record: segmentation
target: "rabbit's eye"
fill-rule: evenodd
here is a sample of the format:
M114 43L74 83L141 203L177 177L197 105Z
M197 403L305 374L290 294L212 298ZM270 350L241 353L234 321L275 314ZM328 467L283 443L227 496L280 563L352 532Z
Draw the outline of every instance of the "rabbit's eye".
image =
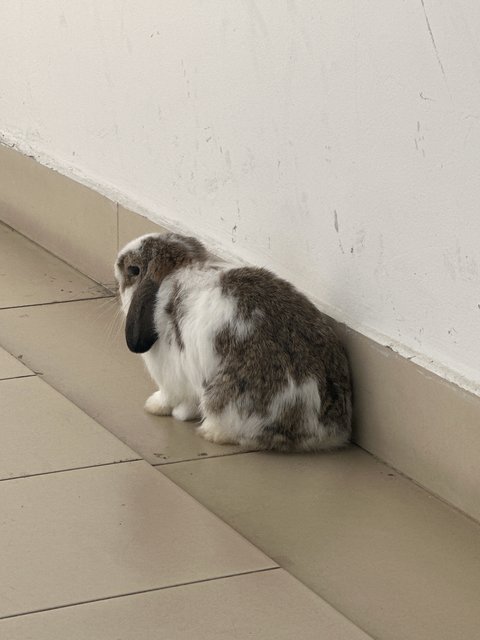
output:
M140 268L139 267L134 265L131 265L127 267L127 272L129 276L138 276L140 272Z

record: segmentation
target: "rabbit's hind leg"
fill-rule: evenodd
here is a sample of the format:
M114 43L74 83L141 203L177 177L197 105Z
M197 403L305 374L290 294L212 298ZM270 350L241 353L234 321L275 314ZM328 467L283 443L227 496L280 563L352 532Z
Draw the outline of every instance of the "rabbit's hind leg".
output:
M219 418L214 416L207 416L197 430L197 433L207 440L214 443L226 445L227 444L238 444L238 441L230 431L224 426Z
M198 420L200 417L200 412L198 402L194 400L190 399L181 402L174 408L172 412L172 416L177 420L183 421L187 421Z

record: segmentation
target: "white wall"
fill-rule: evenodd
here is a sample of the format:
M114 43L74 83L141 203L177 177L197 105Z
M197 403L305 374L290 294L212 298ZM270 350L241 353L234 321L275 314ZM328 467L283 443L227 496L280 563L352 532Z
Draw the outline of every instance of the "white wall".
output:
M146 213L158 221L171 221L217 243L245 260L268 266L295 282L335 315L369 335L380 334L399 351L419 353L420 361L469 387L480 384L480 2L476 0L238 0L81 0L3 0L0 6L0 130L4 140Z

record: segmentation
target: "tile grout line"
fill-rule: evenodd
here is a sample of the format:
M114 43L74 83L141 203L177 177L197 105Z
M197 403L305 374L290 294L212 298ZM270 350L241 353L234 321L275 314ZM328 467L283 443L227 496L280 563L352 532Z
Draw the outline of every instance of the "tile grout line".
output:
M68 471L91 468L124 462L143 461L153 467L154 465L148 460L138 451L103 424L93 412L91 412L81 404L78 404L76 400L65 393L63 389L59 388L49 376L44 377L43 372L34 372L34 375L24 377L39 377L52 389L94 421L102 430L109 434L128 448L132 450L133 453L139 457L131 460L121 461L110 463L102 463L95 465L90 465L65 469L22 476L16 476L13 478L0 478L0 482L11 479L18 479ZM27 365L21 361L24 366ZM16 357L11 353L12 357Z
M43 472L28 474L4 478L0 478L0 482L7 482L13 480L19 480L42 476L71 472L80 470L84 470L120 464L125 464L133 462L145 462L144 458L133 458L131 459L115 461L82 466Z
M21 379L32 377L35 377L40 374L33 372L32 373L19 376L13 376L2 378L0 378L0 383L4 381L10 380ZM14 357L16 356L11 356Z
M39 609L20 613L10 614L6 616L0 616L0 622L3 620L59 610L60 609L70 608L89 604L105 602L105 601L160 591L209 582L241 576L267 572L281 569L280 565L260 569L256 569L248 571L218 576L168 585L130 592L88 600Z
M36 303L30 304L16 305L4 307L0 307L0 312L3 311L15 309L29 308L34 307L45 306L59 304L63 304L75 302L83 302L93 300L111 299L116 297L114 293L109 292L109 294L100 296L83 298L64 300Z

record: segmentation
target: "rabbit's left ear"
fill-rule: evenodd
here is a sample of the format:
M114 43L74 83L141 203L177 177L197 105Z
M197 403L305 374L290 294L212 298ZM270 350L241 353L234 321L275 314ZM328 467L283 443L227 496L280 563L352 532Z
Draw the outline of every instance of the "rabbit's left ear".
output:
M158 334L155 327L154 316L156 297L159 286L154 280L147 276L139 284L132 298L127 315L125 333L127 345L130 351L137 353L145 353L151 348L158 338Z

